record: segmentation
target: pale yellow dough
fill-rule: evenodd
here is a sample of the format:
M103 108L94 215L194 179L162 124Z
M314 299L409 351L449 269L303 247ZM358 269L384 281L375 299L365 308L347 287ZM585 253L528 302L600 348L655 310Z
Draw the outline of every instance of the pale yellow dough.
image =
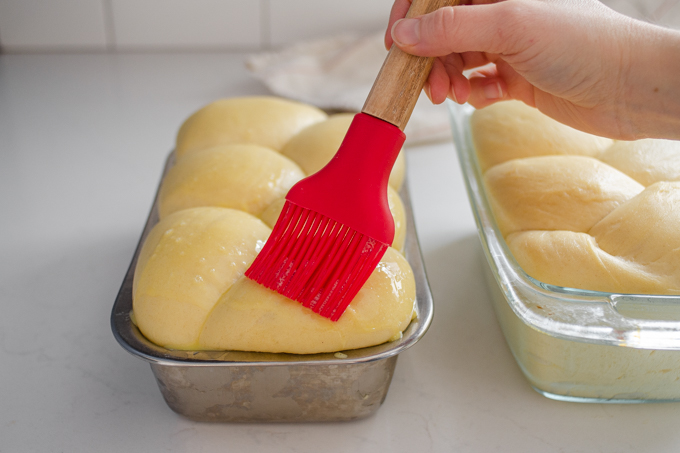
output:
M612 144L612 140L588 134L569 127L558 122L519 101L504 101L473 112L471 119L473 141L478 154L480 165L483 172L493 166L512 159L548 155L581 155L594 157Z
M401 200L393 187L400 186L404 174L403 157L398 158L388 189L388 201L395 221L396 233L393 245L338 322L333 322L292 301L245 278L244 274L268 238L281 210L285 195L293 184L319 168L332 157L347 129L352 116L338 115L327 121L324 112L310 106L271 97L222 99L201 109L187 120L178 133L175 164L166 174L159 193L159 221L145 240L135 270L133 294L134 319L140 330L150 341L167 348L188 350L209 349L299 353L331 352L370 346L397 339L414 316L415 281L409 264L399 252L403 249L406 232L405 211ZM289 142L303 144L300 153L290 153L298 162L278 152Z
M395 235L391 246L401 253L403 253L404 249L406 234L406 219L404 206L400 197L396 191L388 186L388 203L395 225ZM285 203L285 199L281 198L272 203L259 217L272 229L276 223Z
M285 198L279 198L279 199L270 204L259 217L264 222L271 228L273 229L282 211L286 201Z
M325 121L320 122L306 128L290 140L280 152L300 165L307 175L311 175L325 166L332 158L339 148L348 130L354 116L353 114L337 114L330 117ZM390 176L389 183L391 187L398 191L403 183L405 172L405 161L402 151L396 160Z
M388 187L388 202L389 208L392 214L395 225L395 235L391 246L403 254L404 248L407 230L405 209L402 201L398 193L390 187Z
M265 224L255 217L244 212L227 208L201 207L176 212L161 220L148 235L140 254L135 271L133 293L133 308L136 322L142 333L151 341L162 346L175 349L193 349L197 347L198 336L206 318L219 298L245 271L260 250L271 231Z
M592 228L590 232L601 248L609 253L642 265L650 272L669 280L666 288L659 288L658 293L680 293L680 182L659 182L648 187L639 195L615 210Z
M177 136L175 152L178 158L188 154L219 145L243 143L258 144L278 151L296 134L307 126L326 119L327 115L316 107L279 98L262 96L225 99L218 100L202 108L190 116L182 125Z
M625 142L617 142L598 157L604 162L621 171L645 186L661 181L680 181L680 141L649 139L635 141Z
M544 156L512 160L491 168L486 173L484 177L485 186L500 229L504 236L517 231L534 230L567 230L581 232L586 232L619 205L642 191L644 187L629 177L615 169L593 158L578 156Z
M162 183L159 195L159 213L161 218L179 210L201 206L217 206L238 209L257 216L274 201L284 196L293 185L305 176L299 166L284 156L270 149L257 145L238 144L236 145L222 145L187 155L169 170Z
M290 300L242 276L263 245L271 230L258 219L244 212L226 208L202 207L179 211L160 221L149 234L140 255L135 274L133 293L133 308L137 325L145 336L156 344L173 349L218 349L300 353L330 352L369 346L395 339L407 326L414 315L415 283L409 263L395 250L390 247L374 272L338 322L333 322Z
M680 142L650 139L631 142L617 142L603 151L597 151L607 143L558 125L536 110L517 102L508 102L483 109L473 114L472 125L479 158L487 168L484 174L484 185L498 225L514 257L527 274L540 281L554 285L599 291L650 294L680 294L680 181L670 182L665 180L680 179ZM541 156L537 154L566 154Z
M680 294L680 208L680 182L661 182L648 187L641 193L612 211L592 228L588 234L570 231L529 231L507 235L506 239L510 250L520 266L531 276L540 281L554 285L600 291L642 294Z
M662 182L680 179L680 143L657 140L618 142L603 150L606 141L573 132L516 103L500 103L475 113L472 124L491 204L510 251L522 270L538 281L557 286L623 294L680 295L680 182ZM679 362L677 351L614 346L566 339L543 332L514 313L504 291L489 270L488 277L495 310L511 350L531 384L542 391L568 397L612 399L676 399L680 393ZM534 314L542 312L546 318L570 316L573 322L589 326L608 325L614 308L634 326L637 317L665 319L656 306L647 311L643 297L626 310L625 298L617 299L615 307L602 307L602 319L584 319L576 301L573 311L564 304L570 299L567 292L563 302L523 295L524 290L518 287L518 297L524 298ZM541 154L567 154L553 157L533 157ZM621 335L621 346L627 346L625 336Z
M595 239L588 234L569 231L527 231L509 235L506 239L510 250L518 263L526 273L535 279L556 286L587 289L597 291L649 294L662 293L668 288L668 279L647 271L645 266L608 253L599 248Z
M414 312L415 286L410 266L402 255L390 248L364 286L357 295L339 321L333 322L314 313L297 302L288 299L245 278L240 279L221 297L208 317L200 336L199 344L202 349L283 352L303 354L330 352L359 348L382 343L396 338L408 325Z

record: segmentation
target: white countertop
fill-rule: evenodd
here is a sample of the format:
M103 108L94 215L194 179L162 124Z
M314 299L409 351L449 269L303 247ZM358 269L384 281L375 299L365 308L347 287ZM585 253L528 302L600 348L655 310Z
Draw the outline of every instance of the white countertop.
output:
M387 399L376 415L356 422L319 424L209 424L192 422L172 412L164 402L148 364L128 354L114 341L109 324L110 311L145 221L165 158L173 144L175 131L190 112L219 97L266 93L263 87L248 76L238 54L208 53L204 54L54 55L0 55L0 453L29 452L208 452L241 451L264 452L617 452L680 452L679 403L627 405L579 404L551 401L532 390L513 359L498 327L482 280L480 248L452 143L416 147L408 150L409 174L419 236L435 301L435 317L431 329L419 343L401 355Z

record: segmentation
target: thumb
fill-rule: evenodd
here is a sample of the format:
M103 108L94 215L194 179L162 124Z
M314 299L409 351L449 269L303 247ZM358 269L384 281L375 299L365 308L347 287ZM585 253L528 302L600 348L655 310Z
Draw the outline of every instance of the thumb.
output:
M504 1L498 3L479 5L465 5L441 8L431 13L415 18L398 20L392 27L391 34L396 45L406 52L416 55L432 57L465 52L475 51L499 54L511 54L521 50L520 44L524 41L526 28L522 23L529 13L533 2L522 2Z

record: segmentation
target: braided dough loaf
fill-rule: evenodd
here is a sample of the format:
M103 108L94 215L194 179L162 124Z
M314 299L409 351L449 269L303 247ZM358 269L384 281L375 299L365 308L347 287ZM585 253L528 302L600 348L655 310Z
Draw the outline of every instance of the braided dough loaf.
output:
M680 142L660 140L642 140L635 142L613 142L580 132L562 125L517 100L495 104L474 113L471 122L474 141L484 175L484 184L500 230L519 265L533 278L552 285L598 291L649 294L680 294L680 156Z
M405 214L399 195L390 187L388 196L396 228L395 241L338 322L333 322L286 298L247 279L243 275L265 243L284 203L283 197L292 185L312 171L332 158L331 148L338 147L351 119L345 115L330 118L314 107L275 98L256 97L217 101L191 116L182 127L178 135L175 163L162 182L158 202L160 221L147 236L136 265L133 292L133 312L135 322L145 336L158 345L175 349L241 350L262 352L319 353L371 346L399 338L415 315L415 284L411 268L401 253L405 236ZM391 180L398 188L403 178L403 158ZM294 150L288 155L280 154L281 149Z

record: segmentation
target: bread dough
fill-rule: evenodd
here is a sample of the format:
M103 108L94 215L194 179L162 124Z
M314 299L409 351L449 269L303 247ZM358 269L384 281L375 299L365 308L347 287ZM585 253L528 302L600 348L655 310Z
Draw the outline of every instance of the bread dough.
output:
M680 182L659 182L648 187L641 194L617 208L593 227L590 232L601 248L611 254L642 265L650 272L670 280L667 287L657 289L659 294L680 292Z
M156 344L173 349L194 349L198 347L198 337L206 318L221 295L242 275L261 249L271 230L256 217L238 210L214 207L199 207L176 212L161 220L152 230L145 241L136 265L133 288L133 308L137 325L144 336Z
M472 136L482 172L493 166L512 159L548 155L581 155L595 157L612 144L612 140L585 133L562 124L541 113L538 109L530 107L519 101L503 101L473 112L471 119Z
M395 227L395 235L391 246L403 254L406 235L406 218L404 206L400 197L396 191L388 186L388 205L394 221ZM272 229L276 223L285 203L285 198L281 198L272 203L259 217Z
M338 322L332 322L299 304L242 276L262 247L271 230L258 219L244 212L227 208L201 207L179 211L160 221L153 229L144 244L136 267L133 292L133 308L137 325L148 339L161 346L173 349L219 349L299 353L330 352L373 345L397 338L410 322L414 313L415 283L409 264L401 254L391 247Z
M191 350L210 349L300 353L331 352L374 345L398 338L414 316L415 282L409 264L396 249L389 248L379 265L338 322L332 322L300 304L263 287L243 276L271 233L270 227L252 214L259 215L272 226L278 218L288 189L306 174L298 163L277 152L298 132L326 119L326 115L314 107L274 98L261 97L220 100L205 107L190 117L179 131L175 164L166 174L159 193L159 222L148 235L138 257L133 286L133 317L141 332L151 341L166 348ZM312 134L315 140L302 155L303 162L329 160L336 151L352 117L345 115L324 123L328 136ZM388 187L388 201L395 220L395 247L403 249L406 222L403 205L396 191ZM400 172L394 180L400 185L404 170L401 157Z
M605 143L595 137L590 139L555 124L537 110L516 102L504 103L475 112L471 120L480 160L491 166L484 174L485 189L497 223L514 257L527 274L539 281L553 285L599 291L648 294L680 294L680 203L680 182L656 182L665 179L680 178L680 142L660 140L642 140L634 142L618 142L598 153L599 147ZM536 156L547 150L558 155ZM579 154L597 155L598 159Z
M280 151L288 140L307 126L326 119L327 115L316 107L279 98L262 96L222 99L207 105L190 116L182 125L178 132L175 151L178 158L182 158L186 154L221 145L242 143L257 144Z
M599 159L626 174L645 186L661 181L680 181L680 141L649 139L628 142L620 141L604 151L599 157Z
M330 117L325 121L320 122L306 128L290 140L280 152L300 165L307 175L315 173L325 166L333 157L339 148L351 124L354 114L338 114ZM398 191L403 183L405 172L405 161L402 150L397 158L389 178L389 185Z
M407 230L405 209L402 200L396 191L390 187L388 187L388 205L394 221L395 227L395 235L391 246L401 253L404 253L404 248Z
M274 201L284 196L293 185L305 176L299 166L284 156L270 149L257 145L223 145L187 155L170 168L162 183L159 195L159 214L161 219L178 210L201 206L217 206L238 209L257 216Z
M525 116L526 108L498 103L495 111L482 110L475 113L477 121L488 117L490 124L476 123L475 135L489 200L510 252L524 272L543 284L568 288L561 303L553 303L550 296L561 297L556 292L546 293L546 298L519 285L515 296L522 298L532 314L548 323L570 318L569 322L595 328L611 328L608 321L619 315L633 327L637 319L664 319L665 314L652 304L648 311L645 298L611 299L615 306L595 308L603 319L585 319L578 302L570 309L569 295L574 288L618 294L680 294L680 193L680 182L656 182L680 175L676 151L680 143L655 140L619 142L598 154L594 138L582 139L580 148L575 146L576 141L562 143L566 129L555 130L535 111ZM680 393L678 352L628 347L626 336L621 334L620 346L579 341L542 331L539 325L526 322L514 312L508 301L509 296L495 280L497 276L490 269L487 274L495 310L509 346L530 383L540 391L568 398L593 398L611 400L677 399ZM574 154L561 156L531 157L539 154ZM670 320L676 316L669 301Z
M282 211L286 201L285 198L280 198L269 205L259 217L266 224L273 229Z
M364 286L353 300L341 318L336 323L314 313L297 302L293 301L246 278L239 279L219 300L205 322L199 342L202 349L284 352L302 354L332 352L369 346L382 343L399 337L412 319L415 300L415 284L409 264L401 254L390 248Z
M534 279L552 285L571 288L580 288L596 291L648 294L663 293L667 288L668 279L647 271L644 265L608 253L599 248L594 238L588 234L569 231L527 231L509 235L506 240L512 254L522 269Z
M534 230L567 230L579 232L586 232L596 223L622 203L641 192L645 188L629 177L615 169L593 158L578 156L545 156L511 160L489 169L483 177L490 203L494 211L499 228L504 236L517 231Z

